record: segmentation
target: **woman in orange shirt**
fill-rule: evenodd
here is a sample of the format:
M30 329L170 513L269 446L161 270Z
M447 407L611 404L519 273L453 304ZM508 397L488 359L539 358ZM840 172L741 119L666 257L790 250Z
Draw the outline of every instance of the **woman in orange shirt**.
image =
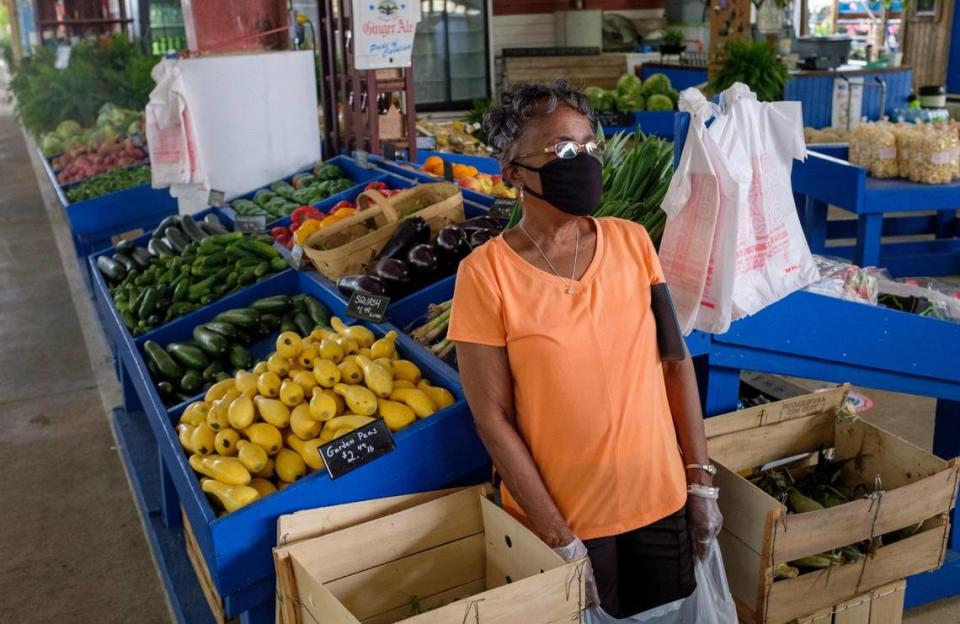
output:
M519 189L524 215L519 225L474 251L459 267L448 336L456 342L462 381L479 433L503 482L504 507L526 524L568 561L589 555L588 602L601 604L612 616L625 617L688 595L694 590L692 552L701 553L719 531L722 519L716 504L695 375L689 355L681 361L660 362L650 288L665 281L652 242L642 226L620 219L590 217L600 201L602 170L587 98L560 80L544 85L517 84L485 115L484 124L508 180Z

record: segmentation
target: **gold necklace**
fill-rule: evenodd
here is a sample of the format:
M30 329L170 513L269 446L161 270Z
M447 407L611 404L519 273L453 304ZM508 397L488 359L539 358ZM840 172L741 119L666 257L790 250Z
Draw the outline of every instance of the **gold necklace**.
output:
M574 284L578 259L580 240L579 226L576 227L576 245L574 263L569 283L565 293L569 294L575 294ZM558 278L563 279L560 274L546 255L541 247L537 242L526 230L521 223L519 228L535 246L551 270Z

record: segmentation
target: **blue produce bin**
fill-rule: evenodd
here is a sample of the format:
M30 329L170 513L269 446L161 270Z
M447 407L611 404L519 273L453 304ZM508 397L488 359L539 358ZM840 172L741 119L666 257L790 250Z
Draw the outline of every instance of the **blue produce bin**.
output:
M396 450L334 481L321 471L311 474L291 486L219 519L202 491L178 440L174 427L184 406L170 412L163 406L140 352L145 337L134 339L124 334L120 347L132 384L145 410L159 449L161 463L165 466L175 492L165 496L165 517L172 523L182 507L190 523L216 589L222 598L229 618L274 600L273 564L271 551L276 542L276 520L280 515L305 509L480 482L488 476L489 459L476 433L457 378L401 333L396 344L403 355L418 365L427 379L452 391L458 403L395 434ZM209 320L223 310L247 305L260 297L307 292L329 307L334 314L342 313L345 306L339 298L302 273L290 271L260 283L157 330L152 337L161 344L189 338L195 325ZM392 328L388 325L368 325L379 337Z
M628 126L602 126L607 139L619 132L632 132L638 129L645 134L657 136L671 141L674 139L675 123L675 111L644 111L633 113L634 121Z
M382 179L384 172L375 168L363 168L353 159L347 156L339 155L322 162L339 166L350 180L356 182L356 186L343 192L331 196L320 202L312 205L322 210L327 210L341 200L350 199L350 194L356 192L358 194L371 181ZM247 199L252 200L254 195L260 190L269 188L269 185L265 185L233 199ZM267 228L290 224L290 216L267 223ZM299 170L282 180L289 183L296 174L313 171L313 166ZM234 219L236 212L231 207L225 207L224 212Z
M402 160L390 161L379 156L371 155L369 159L384 171L421 183L430 183L442 181L442 179L417 169L430 155L436 155L452 162L476 167L478 171L492 175L500 175L500 167L498 162L492 158L433 152L424 152L418 151L418 159L416 163ZM461 188L465 199L488 208L494 204L494 197L468 189Z

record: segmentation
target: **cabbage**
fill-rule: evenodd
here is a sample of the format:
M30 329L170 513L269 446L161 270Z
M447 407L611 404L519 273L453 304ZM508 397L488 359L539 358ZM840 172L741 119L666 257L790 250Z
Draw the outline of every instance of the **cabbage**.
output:
M642 95L626 94L617 95L616 102L617 108L619 112L636 112L644 110L644 99Z
M647 100L647 111L673 111L673 103L669 96L657 93L649 96Z
M646 79L643 84L643 94L648 97L653 94L662 94L666 95L672 88L671 84L667 76L657 72Z
M82 130L82 126L74 120L69 119L61 122L53 132L63 140L65 140L75 135L79 134Z
M45 134L42 140L41 150L45 158L49 158L61 154L64 150L64 143L61 137L54 133Z
M600 87L594 86L590 86L585 89L585 94L587 97L594 112L601 112L603 109L606 91Z
M123 126L125 119L125 111L110 103L106 103L100 108L97 120L96 125L100 127L111 125Z
M139 118L130 123L127 128L127 135L143 135L143 124Z
M641 80L635 74L623 74L618 80L616 90L618 94L627 94L637 89L641 88L642 84Z

